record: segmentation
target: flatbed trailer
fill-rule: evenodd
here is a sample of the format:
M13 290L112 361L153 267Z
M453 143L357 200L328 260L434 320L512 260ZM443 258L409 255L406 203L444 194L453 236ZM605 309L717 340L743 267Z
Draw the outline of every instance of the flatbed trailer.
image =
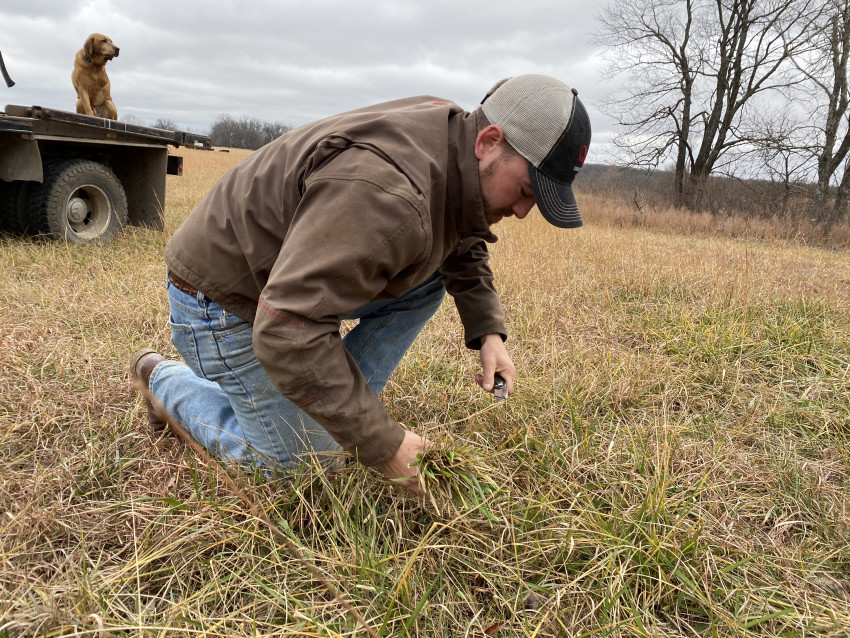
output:
M163 230L163 209L165 198L166 175L182 175L182 157L171 153L168 147L211 148L209 137L192 133L149 127L37 106L8 105L0 113L0 230L14 234L35 234L79 244L104 242L121 232L127 224Z

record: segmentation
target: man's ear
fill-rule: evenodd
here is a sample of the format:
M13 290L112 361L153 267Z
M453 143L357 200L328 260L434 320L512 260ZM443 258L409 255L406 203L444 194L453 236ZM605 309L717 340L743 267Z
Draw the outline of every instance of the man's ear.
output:
M494 149L498 150L498 148L505 140L503 129L500 126L491 124L480 131L477 136L475 144L475 155L477 159L481 160Z

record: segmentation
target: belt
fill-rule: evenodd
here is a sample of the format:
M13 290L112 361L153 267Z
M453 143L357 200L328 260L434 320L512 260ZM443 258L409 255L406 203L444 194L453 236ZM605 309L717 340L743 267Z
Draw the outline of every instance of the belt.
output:
M167 275L168 280L175 288L193 297L197 297L199 290L172 272L170 270Z

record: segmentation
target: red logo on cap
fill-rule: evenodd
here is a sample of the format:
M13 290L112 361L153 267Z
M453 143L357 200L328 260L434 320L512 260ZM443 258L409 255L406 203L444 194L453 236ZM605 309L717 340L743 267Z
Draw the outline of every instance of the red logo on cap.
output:
M579 156L578 160L580 164L583 164L585 160L589 150L587 145L584 145L581 150Z
M434 102L431 104L436 105L445 105L448 103L444 102Z

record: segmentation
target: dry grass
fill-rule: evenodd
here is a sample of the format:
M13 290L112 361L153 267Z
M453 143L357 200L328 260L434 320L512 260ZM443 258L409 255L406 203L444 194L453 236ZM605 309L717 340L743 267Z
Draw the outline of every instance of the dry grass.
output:
M440 447L421 462L434 498L422 506L359 465L331 475L308 466L292 486L244 476L246 490L382 636L847 636L850 625L850 254L775 241L748 241L618 226L616 204L585 198L588 223L581 231L557 232L538 219L505 223L492 260L510 321L511 349L521 375L515 396L496 406L471 383L477 359L462 347L460 326L449 301L415 345L386 389L385 402L397 419L434 439ZM130 352L147 343L170 352L161 252L168 237L211 184L245 153L186 152L184 178L169 178L166 234L134 229L107 246L83 247L0 238L0 636L132 635L159 636L356 636L364 633L222 481L171 436L155 437L145 429L141 407L125 372Z
M685 209L652 205L635 199L631 200L625 199L625 192L613 193L609 185L604 193L598 193L586 185L588 192L583 199L583 210L588 211L587 220L593 223L618 227L645 228L680 234L697 234L763 241L790 241L796 244L847 250L850 246L850 226L846 222L834 224L828 228L799 212L783 217L764 215L762 210L758 216L731 210L721 214L713 214L709 212L692 212ZM748 205L751 209L754 205L749 201Z

